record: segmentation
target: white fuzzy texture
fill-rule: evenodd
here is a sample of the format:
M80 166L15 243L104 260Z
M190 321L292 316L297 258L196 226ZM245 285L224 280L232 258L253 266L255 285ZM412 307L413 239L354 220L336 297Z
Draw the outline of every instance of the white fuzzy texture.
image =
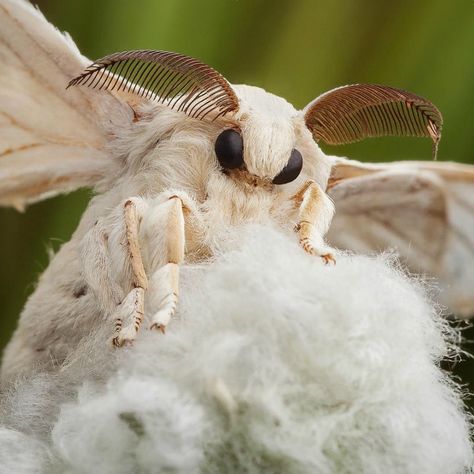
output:
M102 343L107 332L98 331L65 368L52 375L37 375L3 396L4 429L0 431L0 473L64 472L75 473L245 473L459 473L467 471L472 462L468 417L463 410L458 389L438 367L439 360L453 350L446 338L453 336L426 297L423 288L403 275L388 258L339 255L335 268L305 254L292 239L269 228L253 227L238 235L210 265L184 266L179 313L164 335L142 331L133 348L114 352Z

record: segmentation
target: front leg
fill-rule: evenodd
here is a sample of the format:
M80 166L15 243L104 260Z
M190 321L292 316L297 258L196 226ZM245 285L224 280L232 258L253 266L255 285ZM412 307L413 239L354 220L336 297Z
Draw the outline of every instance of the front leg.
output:
M301 189L291 198L298 209L298 221L295 227L295 231L298 235L300 244L307 253L321 257L325 263L336 263L331 248L326 245L323 238L329 227L334 213L334 207L332 202L315 181L307 181Z
M118 308L116 314L115 328L116 334L112 341L115 346L119 347L126 344L131 344L134 340L143 320L145 292L148 287L148 280L144 268L139 240L139 227L140 223L143 218L143 213L146 208L144 201L138 198L130 198L124 204L125 244L128 259L131 269L132 282L133 288L128 294ZM123 324L124 320L126 323L125 327Z
M189 211L189 207L184 202L182 198L176 195L172 195L156 209L151 226L144 229L144 235L151 235L160 228L162 233L161 245L154 248L155 255L150 255L150 260L156 262L152 265L156 268L150 280L150 291L147 303L147 311L151 316L150 329L156 329L164 333L171 318L175 313L178 301L179 289L179 265L184 261L185 247L185 225L184 210Z
M139 200L135 206L133 198L125 203L125 240L130 264L133 288L118 308L116 324L116 335L113 341L116 346L132 343L140 327L145 309L147 314L151 316L150 328L159 330L164 333L166 327L176 310L178 299L179 277L179 265L184 261L185 245L185 213L197 218L197 209L193 201L183 193L177 194L164 193L146 204ZM129 323L122 328L124 316Z

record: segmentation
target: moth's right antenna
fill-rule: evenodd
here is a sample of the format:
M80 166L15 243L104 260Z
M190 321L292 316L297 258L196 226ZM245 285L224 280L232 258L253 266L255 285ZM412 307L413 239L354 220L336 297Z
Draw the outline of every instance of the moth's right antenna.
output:
M433 158L436 159L437 152L440 139L443 120L440 112L433 103L415 94L391 87L372 84L356 84L337 88L323 94L307 105L304 110L306 125L311 131L316 141L322 140L326 143L335 145L356 142L369 137L390 136L407 136L430 137L433 142Z

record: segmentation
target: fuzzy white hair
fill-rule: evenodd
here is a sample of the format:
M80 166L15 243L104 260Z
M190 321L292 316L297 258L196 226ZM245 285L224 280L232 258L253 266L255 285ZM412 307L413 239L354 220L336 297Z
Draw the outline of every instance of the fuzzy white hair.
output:
M267 227L249 227L233 235L209 265L183 265L182 296L179 318L172 322L165 336L143 332L133 348L111 353L103 344L104 333L93 334L80 345L64 368L53 375L38 374L19 383L2 399L3 428L0 432L0 472L11 473L58 472L85 473L175 472L180 473L273 472L296 473L465 473L473 463L469 421L462 404L459 389L439 367L440 360L454 352L454 334L428 300L423 286L404 275L389 257L339 256L337 266L329 268L304 253L292 239Z

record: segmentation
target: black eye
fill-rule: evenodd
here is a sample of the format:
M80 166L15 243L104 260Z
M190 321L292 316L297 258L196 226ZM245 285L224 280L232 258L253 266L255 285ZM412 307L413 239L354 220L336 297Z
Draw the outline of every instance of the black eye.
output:
M283 184L288 183L296 179L299 175L302 169L303 163L303 159L301 154L297 149L293 149L291 153L290 158L287 164L277 176L273 180L273 184Z
M243 140L240 134L236 131L232 129L229 129L222 132L218 137L215 143L215 152L221 166L226 169L233 169L241 167L244 163L243 158Z

